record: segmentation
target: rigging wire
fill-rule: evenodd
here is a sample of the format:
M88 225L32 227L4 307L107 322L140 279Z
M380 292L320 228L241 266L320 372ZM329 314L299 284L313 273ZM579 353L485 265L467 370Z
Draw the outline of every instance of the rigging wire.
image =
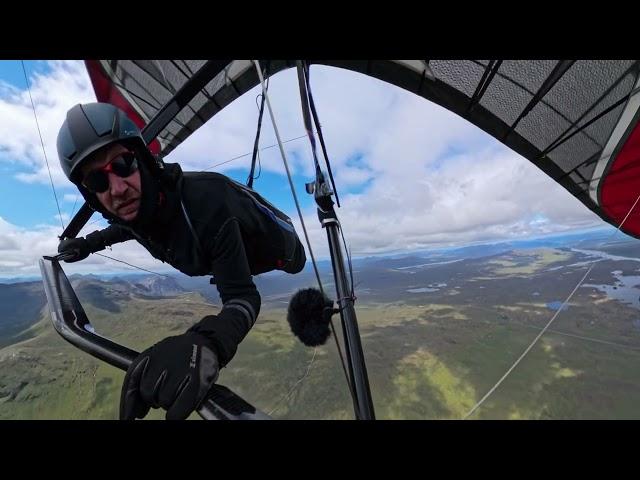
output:
M337 207L341 207L337 189L334 179L329 160L322 130L311 89L310 82L310 74L308 62L303 62L303 67L306 91L311 114L316 125L317 133L321 146L333 190L336 200ZM315 148L314 142L312 141L312 147Z
M269 96L266 89L265 81L263 77L259 62L254 60L254 64L257 70L262 87L263 93L274 129L278 144L285 167L289 183L296 207L303 230L317 279L321 292L324 293L319 273L306 228L303 217L293 183L286 156L277 126L271 104Z
M290 184L309 250L320 289L324 294L324 291L309 239L301 212L298 200L292 182L286 158L282 144L305 137L314 132L308 131L307 134L282 142L279 135L275 121L269 98L266 92L264 80L261 74L258 61L254 61L259 72L263 90L263 99L267 104L278 142L278 143L259 150L264 150L278 145L282 155ZM59 217L63 231L65 229L60 208L51 173L50 168L37 118L37 115L31 94L26 70L22 60L22 65L36 122L48 170L52 188L59 214ZM96 253L96 255L118 262L139 270L159 276L168 277L168 275L157 273L107 255ZM345 375L348 377L342 354L333 323L331 321L331 327L333 331ZM315 350L314 355L308 367L306 374L297 382L289 393L287 399L297 386L308 374L315 358ZM251 154L248 153L217 164L205 170L208 170ZM78 196L76 196L72 212L75 211ZM257 154L258 150L254 148L254 153ZM350 389L351 389L350 381L347 381ZM353 281L351 285L353 293ZM96 223L99 219L91 223ZM351 264L350 255L349 262Z
M254 151L255 160L257 160L258 168L258 172L255 176L253 172L254 164L254 160L252 157L252 170L249 177L251 179L251 183L256 179L260 178L262 170L260 154L256 144ZM263 112L264 101L262 101L262 108L257 105L258 96L263 98L262 93L256 97L256 104L258 108ZM268 78L267 83L268 87L269 80ZM250 188L252 188L252 183L251 185Z
M258 62L254 61L259 72L263 90L263 102L266 100L278 142L279 147L285 164L289 181L305 235L310 254L312 258L314 267L320 290L323 291L322 285L311 247L306 229L299 205L282 145L289 142L305 137L307 134L282 142L279 135L263 79ZM23 60L21 62L26 82L43 151L58 212L63 232L65 229L59 203L54 185L48 160L41 133L26 71ZM148 270L131 263L106 255L95 252L96 255L121 263L133 268L152 274L164 277L169 277L168 275L162 274ZM316 356L317 347L305 373L294 385L282 401L285 401L292 395L294 391L308 375L310 371ZM343 368L346 375L347 373L342 354L332 321L331 326L333 331ZM243 157L250 154L245 154L220 163L208 168L207 170ZM253 153L255 158L259 151L256 144ZM73 215L78 198L77 194L72 210ZM275 144L259 150L271 149ZM258 178L253 176L253 167L250 179ZM348 382L349 387L351 391L350 381ZM96 223L99 219L91 223ZM255 139L257 144L258 138ZM275 411L278 407L271 412Z
M282 406L294 392L294 391L302 382L309 374L315 358L317 353L317 348L315 346L313 356L311 360L308 365L307 369L304 375L300 378L297 381L289 391L278 403L272 410L266 414L271 415L276 411Z
M256 98L256 104L257 106L257 101L261 96L261 103L258 107L259 112L257 125L256 130L256 135L254 141L252 160L250 172L246 183L249 188L253 188L253 181L258 178L260 174L256 178L254 175L256 160L260 161L259 156L258 150L261 131L263 115L264 111L265 99L264 95L260 94ZM269 87L270 78L268 78L266 84L266 91ZM265 70L265 75L267 71L268 73L269 66L268 64ZM261 164L260 166L260 173L261 171Z
M203 170L204 171L210 170L217 167L222 165L250 155L253 153L249 152L244 154L243 154L224 161L216 164ZM307 133L287 140L281 143L284 144L307 137ZM280 144L276 143L269 146L260 149L259 151L263 151L277 146Z
M30 85L23 59L21 63L30 98L40 140L48 170L52 189L57 207L63 232L65 228L62 218L62 216L58 199L54 185L48 160L46 153L42 136L37 117L37 114L31 93ZM162 274L148 270L118 259L102 254L97 253L95 254L127 265L134 268L150 273L161 276L168 277L167 275ZM74 204L74 211L75 209L75 202ZM96 221L102 220L100 218ZM76 197L76 203L78 198Z
M96 254L112 260L117 261L146 272L167 277L167 275L160 274L156 272L153 272L115 258L100 254L96 253ZM241 158L252 154L250 152L243 155L237 156L228 160L217 164L207 169L208 170L215 167ZM305 134L298 137L292 138L282 143L289 143L289 142L303 138L308 135ZM89 226L104 220L103 218L99 218L85 225L85 228ZM259 150L264 150L279 145L275 144L263 148Z
M262 86L262 90L267 106L276 137L277 138L280 151L285 167L289 183L299 217L303 230L315 273L321 293L325 294L311 245L295 190L282 142L279 133L270 100L260 66L259 61L253 60L257 72ZM330 321L331 326L340 357L341 362L352 398L355 398L351 381L348 375L345 363L336 333L335 328L332 321ZM313 140L312 132L310 128L306 128L308 136ZM316 168L318 168L318 164L316 159Z
M74 202L70 216L70 218L72 218L75 212L75 210L80 194L78 193L75 198Z
M168 277L168 275L166 275L151 271L127 262L99 253L94 253L97 255L118 262L122 263L136 269L159 276ZM49 177L50 175L52 189L58 209L59 215L63 231L65 227L62 221L62 217L50 170L49 171ZM208 168L208 170L216 167L244 157L252 154L250 152L242 155L237 156ZM285 141L283 143L287 143L307 137L306 133L303 135L292 138ZM103 220L101 217L85 225L85 227L95 224ZM77 193L71 215L73 215L79 196ZM277 143L260 149L260 151L268 149L278 145ZM32 106L37 124L37 117L32 100ZM45 160L47 160L47 167L49 168L49 166L45 151ZM44 145L41 138L42 147L44 152ZM40 130L38 125L38 130L40 135ZM26 70L25 72L25 79L26 77Z
M303 114L305 126L311 145L317 175L321 173L319 164L315 139L313 133L312 118L315 123L318 136L321 141L322 151L330 174L330 165L324 142L319 119L316 111L310 86L310 77L307 62L300 62L298 75L303 105ZM353 299L353 277L350 253L347 247L342 227L339 221L338 224L347 256L350 273L351 285L350 283L351 296ZM331 175L331 180L333 187L333 194L337 196L337 192Z
M267 106L276 137L287 175L289 183L296 207L302 227L304 232L305 238L309 251L320 290L324 293L319 273L306 228L303 217L293 183L286 156L280 136L268 93L260 65L258 61L254 60L254 64L260 80L262 88L262 94ZM315 354L309 365L310 370Z
M555 313L549 321L520 356L497 382L469 411L463 418L464 420L470 417L494 392L525 357L542 336L548 329L575 293L585 280L599 259L594 259L586 272L572 291ZM640 194L637 198L620 224L610 237L606 241L611 240L620 230L623 225L630 215L640 199Z
M52 176L41 132L38 121L34 102L31 93L30 84L26 70L24 60L21 60L22 69L23 71L32 108L43 152L54 196L58 211L60 223L64 232L65 227L63 221L62 213L61 212L59 203L54 185Z
M148 270L118 259L102 254L98 253L94 253L96 255L125 264L131 267L156 275L168 278L170 278L170 276L165 274L162 274Z
M298 61L298 77L304 123L311 146L316 173L316 179L322 174L318 159L317 150L313 129L312 118L315 123L317 134L320 140L325 160L331 179L333 190L337 201L337 193L331 172L328 156L324 142L320 122L313 101L309 79L309 71L305 68L306 62ZM339 353L342 366L350 393L352 398L356 398L354 391L353 380L348 373L345 362L332 318L330 318L330 324ZM336 299L338 304L341 317L345 307L344 302L347 298L351 298L354 302L353 285L353 276L350 270L351 285L350 292L348 296ZM341 226L336 217L345 247L345 251L348 256L350 267L351 262Z

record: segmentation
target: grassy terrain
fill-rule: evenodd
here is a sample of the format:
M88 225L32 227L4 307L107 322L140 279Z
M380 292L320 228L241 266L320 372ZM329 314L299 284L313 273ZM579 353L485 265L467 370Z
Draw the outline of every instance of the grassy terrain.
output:
M504 255L475 263L439 267L414 286L440 282L447 285L432 293L406 294L407 285L392 284L379 294L362 295L356 305L377 419L461 419L509 368L554 314L545 304L565 298L586 269L568 265L581 259L562 250L539 249ZM640 411L640 330L633 324L640 316L640 311L610 299L594 288L580 288L549 330L512 373L471 418L482 419L639 419ZM220 376L219 383L226 385L257 407L279 419L353 419L352 405L334 340L316 349L304 347L291 333L286 322L286 303L266 302L257 324L240 346L236 357ZM65 343L51 327L48 315L23 332L25 340L0 348L0 419L35 419L117 419L120 387L124 374ZM139 351L167 336L179 334L203 316L219 311L200 294L190 293L171 298L151 299L123 296L111 298L108 303L82 301L97 332ZM599 262L588 277L591 283L612 281L611 271L618 269L630 274L640 267L636 262ZM147 418L162 419L165 412L153 411ZM561 264L565 270L547 270ZM334 325L341 331L338 315ZM394 278L412 278L403 273Z
M494 276L488 278L511 276L529 276L555 263L568 260L572 254L560 250L547 248L541 248L542 249L523 250L512 252L504 258L489 261L488 264L493 267L491 272Z

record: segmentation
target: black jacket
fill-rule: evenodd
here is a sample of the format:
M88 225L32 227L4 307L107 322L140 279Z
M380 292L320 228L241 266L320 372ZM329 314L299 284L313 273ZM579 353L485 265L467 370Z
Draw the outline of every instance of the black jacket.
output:
M165 168L174 173L175 188L164 188L153 227L135 229L114 219L110 220L111 225L100 232L105 246L135 238L156 258L168 263L189 276L212 275L224 306L219 314L206 317L188 330L206 335L217 348L221 365L226 365L234 355L239 344L254 324L260 309L260 296L252 279L254 275L277 269L292 273L301 271L306 261L304 249L289 218L251 189L221 174L210 172L181 172L177 165L166 164Z

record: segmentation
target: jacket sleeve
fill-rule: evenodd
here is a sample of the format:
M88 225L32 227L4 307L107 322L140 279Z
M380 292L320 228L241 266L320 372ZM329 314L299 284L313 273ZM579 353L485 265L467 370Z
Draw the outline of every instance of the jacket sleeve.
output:
M252 279L249 263L245 250L241 231L237 218L231 216L222 226L217 235L211 252L212 264L212 271L223 305L221 312L216 315L207 316L188 330L202 334L209 338L216 348L221 366L225 366L234 357L238 346L253 326L259 313L261 302L259 293Z
M127 230L119 226L114 224L102 230L92 232L85 237L90 246L92 254L93 253L103 250L108 246L126 241L134 238L132 234Z

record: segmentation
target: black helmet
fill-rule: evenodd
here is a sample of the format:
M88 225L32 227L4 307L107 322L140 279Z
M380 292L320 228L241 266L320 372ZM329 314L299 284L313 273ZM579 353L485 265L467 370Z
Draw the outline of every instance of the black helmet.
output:
M57 150L62 168L66 176L74 183L78 183L79 165L93 153L102 147L115 142L123 142L143 152L148 152L149 160L153 166L152 154L148 150L139 129L123 111L108 103L89 103L87 104L77 104L68 111L66 118L59 131L57 139Z

